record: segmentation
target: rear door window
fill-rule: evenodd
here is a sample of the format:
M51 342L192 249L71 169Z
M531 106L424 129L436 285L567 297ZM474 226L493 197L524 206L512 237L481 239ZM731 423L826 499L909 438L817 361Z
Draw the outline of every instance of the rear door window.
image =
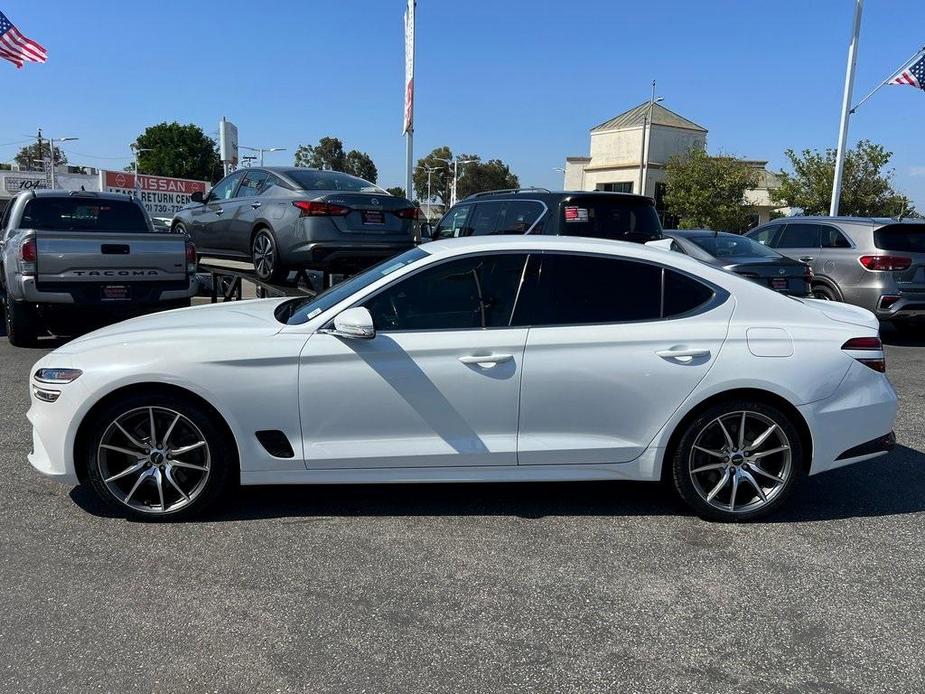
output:
M254 197L260 194L267 178L267 172L259 170L248 170L239 187L235 197L240 198Z
M573 196L561 205L560 220L563 235L643 242L661 238L661 225L655 208L644 199L623 197L618 195L599 195L595 196Z
M82 197L37 197L28 201L25 206L21 227L43 230L62 231L91 231L108 232L113 231L136 232L150 232L147 218L141 207L132 200L98 199Z
M802 248L820 248L821 225L813 224L793 223L789 223L776 241L775 246L779 248L795 249Z
M503 202L492 202L486 201L475 204L474 217L471 226L471 235L478 236L495 234L506 204Z
M902 223L884 226L874 231L874 242L876 247L882 250L913 253L925 253L925 224Z
M513 200L504 203L504 208L499 218L495 233L500 234L523 234L530 230L543 214L544 206L540 203L535 201Z

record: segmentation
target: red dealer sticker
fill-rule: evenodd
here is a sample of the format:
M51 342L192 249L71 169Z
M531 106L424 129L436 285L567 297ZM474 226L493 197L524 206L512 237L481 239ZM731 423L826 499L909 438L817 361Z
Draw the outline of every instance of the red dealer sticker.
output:
M566 206L564 210L565 214L565 222L588 222L589 218L589 213L588 209L575 206Z

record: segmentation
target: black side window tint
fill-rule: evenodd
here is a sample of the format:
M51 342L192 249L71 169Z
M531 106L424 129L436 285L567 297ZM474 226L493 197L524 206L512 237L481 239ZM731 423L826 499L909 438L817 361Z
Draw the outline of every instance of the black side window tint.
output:
M821 247L826 248L850 248L851 245L847 238L837 229L833 227L823 226L821 232Z
M513 320L513 325L554 325L622 322L659 319L661 312L661 267L634 261L581 255L545 254L531 257Z
M471 235L477 236L494 234L505 207L507 203L499 202L481 202L475 206L474 219L471 225Z
M524 234L530 229L543 213L543 207L540 203L527 201L509 201L505 205L497 225L495 233L500 234Z
M495 254L461 259L440 264L398 282L368 300L365 305L372 315L375 327L381 331L415 330L472 329L508 326L526 258L525 254Z
M820 225L810 224L789 223L780 236L775 246L779 248L818 248L820 241Z
M664 289L663 318L669 318L690 312L711 300L715 292L707 286L685 275L666 268L664 272Z
M248 171L237 192L235 197L253 197L259 194L265 182L267 174L262 171Z
M458 206L450 209L448 213L442 218L433 234L434 240L466 236L471 235L471 222L468 221L473 208L472 204Z

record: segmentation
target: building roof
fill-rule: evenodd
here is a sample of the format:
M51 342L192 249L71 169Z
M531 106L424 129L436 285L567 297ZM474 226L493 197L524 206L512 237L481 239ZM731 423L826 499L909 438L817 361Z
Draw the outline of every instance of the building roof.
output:
M641 127L649 107L649 100L592 128L592 132ZM692 130L706 133L707 129L677 114L656 102L652 107L652 124Z

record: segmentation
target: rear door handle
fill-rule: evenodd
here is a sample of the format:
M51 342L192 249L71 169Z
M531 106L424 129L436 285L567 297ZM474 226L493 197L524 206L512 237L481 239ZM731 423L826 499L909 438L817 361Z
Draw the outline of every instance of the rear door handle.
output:
M811 256L803 256L799 258L800 261L808 263L813 261L815 257Z
M217 208L219 209L214 210L214 213L218 215L219 215L223 214L224 210L221 208Z
M695 358L704 357L709 357L712 353L707 349L698 349L674 348L672 349L657 351L655 355L667 360L672 360L689 361Z
M255 202L250 204L253 209L257 209L261 207L262 203L260 202Z
M459 362L468 365L477 365L482 368L491 368L500 363L511 361L513 358L513 354L494 354L490 355L468 355L458 357Z

